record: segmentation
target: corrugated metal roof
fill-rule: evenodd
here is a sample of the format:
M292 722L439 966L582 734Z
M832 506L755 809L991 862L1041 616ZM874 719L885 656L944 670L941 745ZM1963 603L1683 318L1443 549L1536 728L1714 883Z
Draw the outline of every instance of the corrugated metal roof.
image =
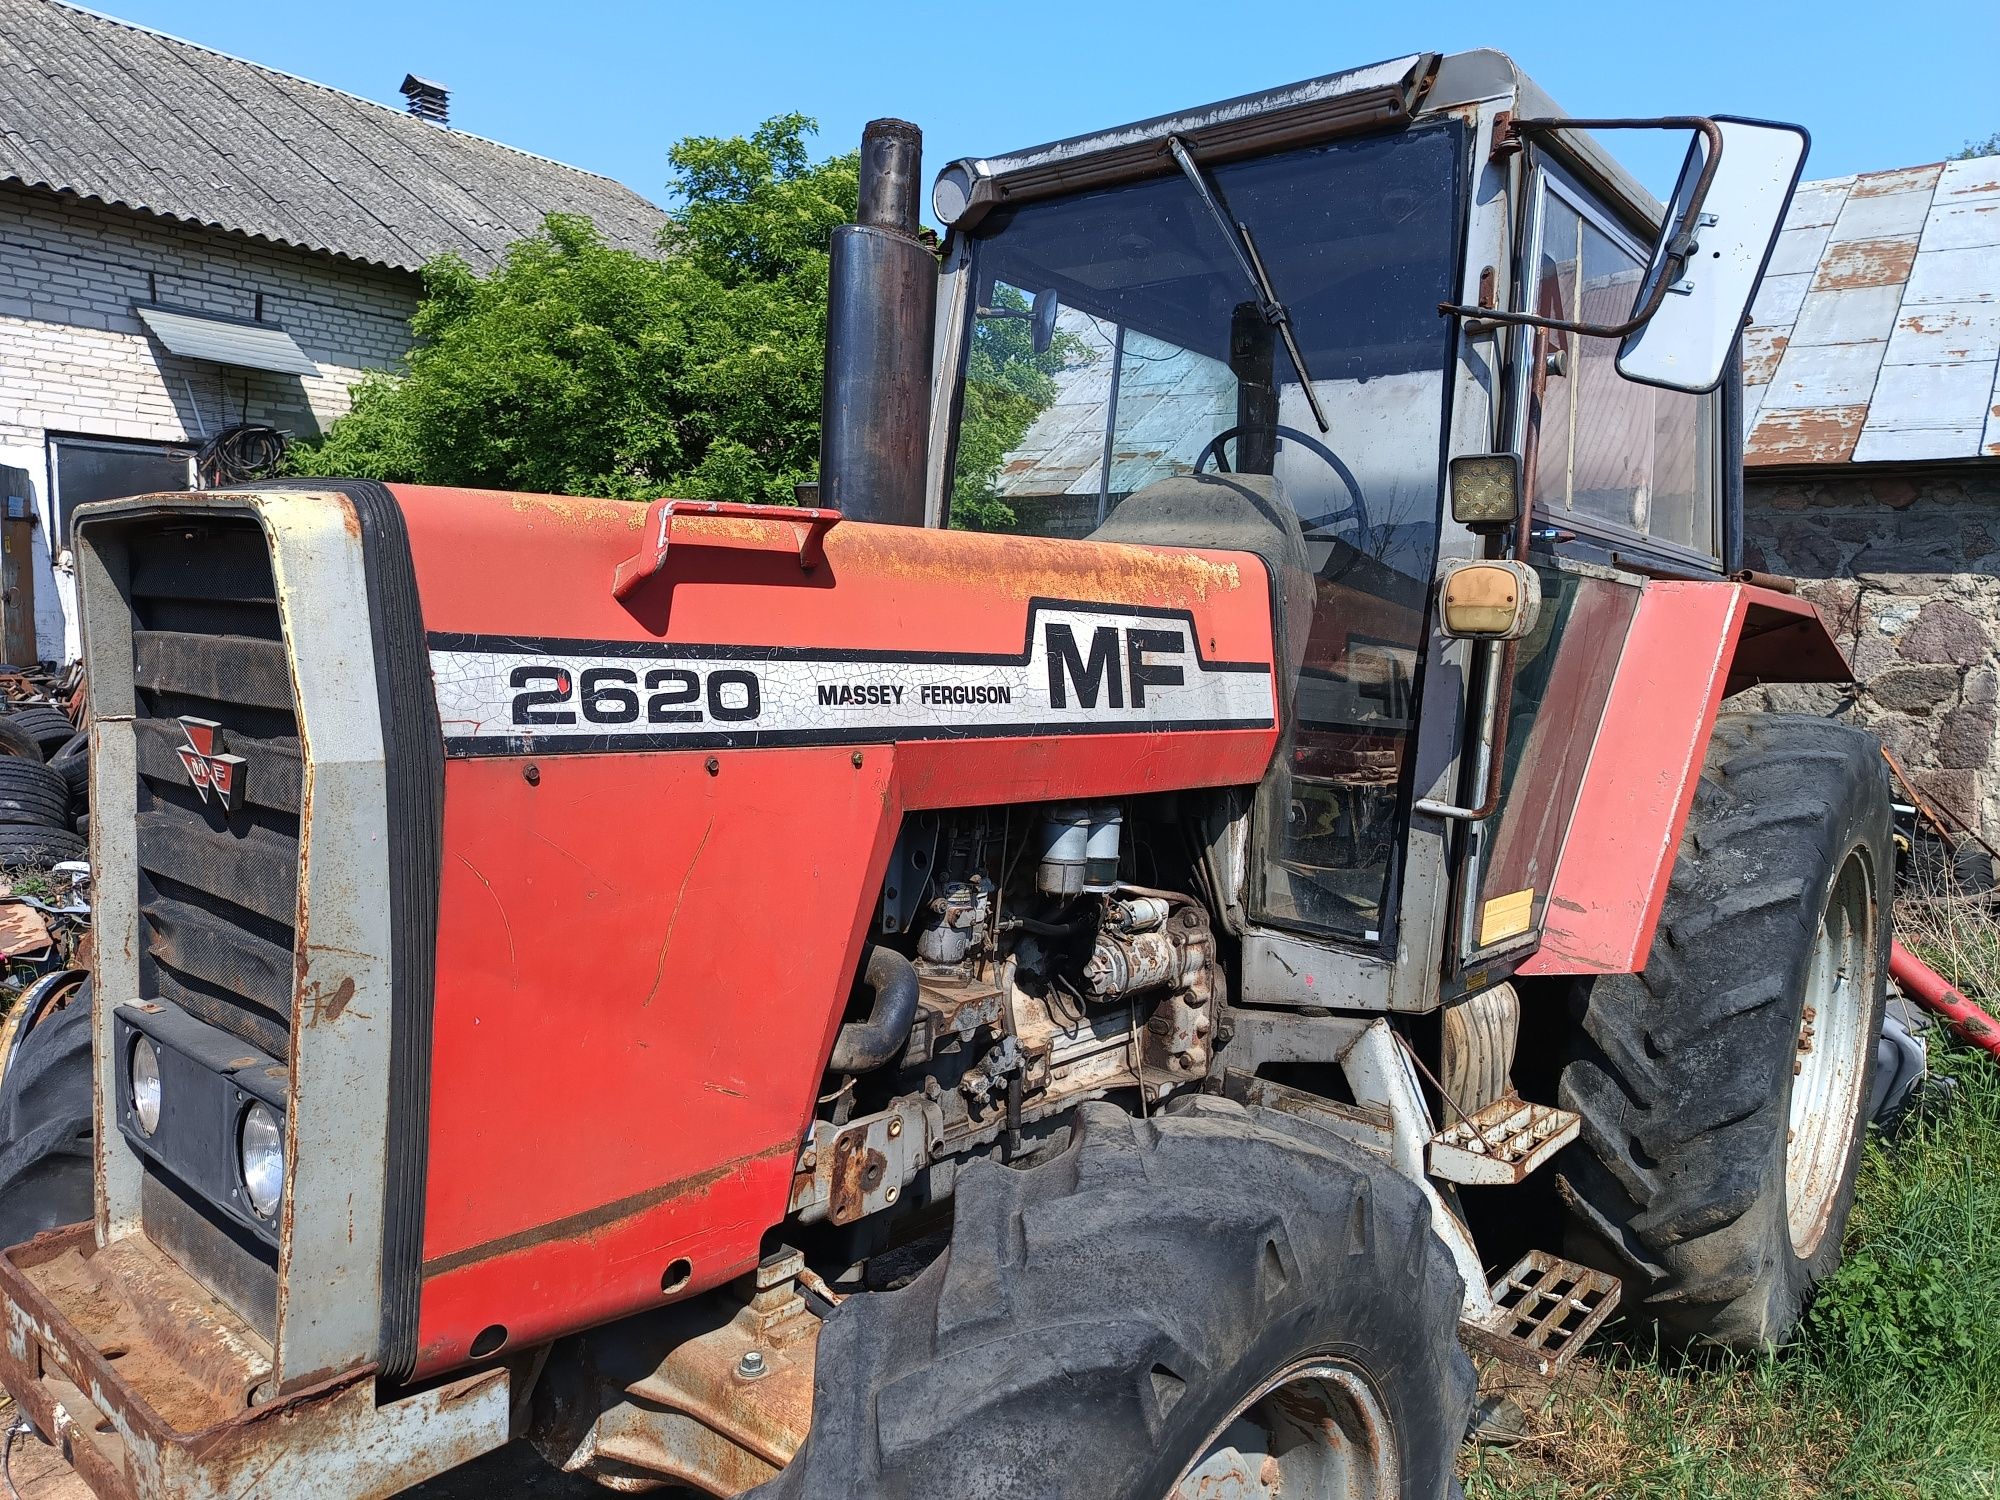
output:
M651 251L666 215L620 183L465 133L422 122L390 107L53 0L0 0L0 178L196 224L412 271L448 250L484 270L508 244L534 231L551 211L588 215L610 244Z
M316 375L320 371L281 325L233 318L156 304L136 303L133 310L165 347L174 355L232 366L287 374Z
M1763 283L1745 339L1746 463L1753 466L1953 460L2000 456L2000 155L1801 184Z

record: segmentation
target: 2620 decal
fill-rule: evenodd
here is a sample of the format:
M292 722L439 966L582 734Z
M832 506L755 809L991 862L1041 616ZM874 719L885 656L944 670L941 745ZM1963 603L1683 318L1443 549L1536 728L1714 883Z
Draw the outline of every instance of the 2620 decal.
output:
M756 720L762 711L762 691L757 675L747 670L727 667L708 671L687 667L660 667L643 670L603 666L589 668L574 674L569 668L545 663L527 663L513 668L509 675L511 723L531 727L559 727L579 724L616 725L640 723L665 725L695 724L707 719L731 724Z

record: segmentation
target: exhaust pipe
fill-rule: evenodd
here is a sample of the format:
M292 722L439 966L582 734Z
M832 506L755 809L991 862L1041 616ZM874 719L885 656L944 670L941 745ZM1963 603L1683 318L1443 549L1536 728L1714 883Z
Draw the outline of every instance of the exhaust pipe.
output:
M861 150L858 222L834 229L830 246L830 284L823 392L819 504L839 510L849 520L920 526L924 523L932 357L937 295L938 259L918 238L922 132L907 122L885 118L866 125Z

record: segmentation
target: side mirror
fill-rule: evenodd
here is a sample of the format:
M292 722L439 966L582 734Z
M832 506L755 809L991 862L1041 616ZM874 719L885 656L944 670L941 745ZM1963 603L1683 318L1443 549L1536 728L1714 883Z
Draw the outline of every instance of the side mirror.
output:
M1680 116L1646 120L1561 117L1513 121L1515 135L1557 134L1581 130L1692 130L1696 134L1629 316L1619 323L1597 323L1456 303L1440 303L1439 312L1487 331L1503 326L1539 327L1622 341L1616 363L1622 377L1636 382L1699 394L1718 385L1768 261L1801 171L1809 139L1802 127L1729 117Z
M1055 289L1046 289L1035 294L1032 300L1031 319L1031 338L1033 352L1038 355L1046 353L1052 346L1059 303Z
M1625 379L1689 393L1712 390L1720 380L1772 251L1803 165L1810 138L1802 127L1718 116L1719 146L1703 133L1696 134L1677 182L1662 231L1635 299L1635 312L1657 302L1652 315L1623 339L1615 364Z
M1531 633L1538 621L1542 598L1539 575L1528 564L1510 560L1473 560L1450 564L1440 583L1440 629L1447 638L1502 641L1519 639Z

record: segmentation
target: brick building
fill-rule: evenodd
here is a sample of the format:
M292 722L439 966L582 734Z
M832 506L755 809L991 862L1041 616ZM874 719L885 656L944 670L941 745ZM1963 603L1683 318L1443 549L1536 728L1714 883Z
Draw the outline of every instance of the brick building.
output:
M1996 739L1996 698L2000 698L2000 156L1805 183L1795 200L1746 334L1746 562L1794 578L1831 618L1856 667L1858 688L1771 690L1783 705L1851 715L1875 730L1930 800L2000 844L2000 748Z
M444 112L441 89L407 78L408 113L51 0L0 0L0 472L10 503L9 645L31 640L45 659L74 653L73 601L63 544L69 512L88 499L188 484L200 442L224 427L248 421L311 437L348 408L348 388L365 370L392 367L408 347L422 264L448 251L483 269L551 212L587 214L611 243L649 251L665 218L658 209L618 183L432 123Z

